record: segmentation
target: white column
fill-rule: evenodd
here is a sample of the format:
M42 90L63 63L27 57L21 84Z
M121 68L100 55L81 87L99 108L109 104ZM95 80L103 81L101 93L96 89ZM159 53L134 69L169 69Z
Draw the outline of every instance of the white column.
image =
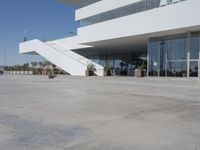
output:
M168 66L167 55L167 50L165 50L165 77L167 77L167 66L168 68L167 64Z
M149 64L150 66L149 61L150 63L149 59L150 55L149 54L149 44L150 40L148 40L147 55L147 77L149 77Z
M188 40L187 53L187 78L191 77L190 76L190 33L188 33Z
M199 53L198 66L198 77L200 80L200 51Z
M200 80L200 46L199 48L199 53L198 66L198 77ZM200 31L199 33L199 47L200 45Z
M187 78L191 77L190 76L190 54L191 53L187 52Z

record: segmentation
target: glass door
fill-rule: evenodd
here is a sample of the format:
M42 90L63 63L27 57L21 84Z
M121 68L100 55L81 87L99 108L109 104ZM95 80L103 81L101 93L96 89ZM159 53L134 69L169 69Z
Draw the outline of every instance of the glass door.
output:
M198 77L199 63L199 55L200 45L199 32L195 33L191 33L190 36L190 58L189 73L190 77Z
M190 77L198 77L198 61L190 61L190 65L189 69Z
M158 38L156 39L151 39L150 43L149 44L149 76L165 76L166 60L165 61L166 57L166 44L164 40Z

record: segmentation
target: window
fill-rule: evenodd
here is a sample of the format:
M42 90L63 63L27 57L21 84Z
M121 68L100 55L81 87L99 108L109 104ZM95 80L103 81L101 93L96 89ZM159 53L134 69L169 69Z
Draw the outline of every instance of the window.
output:
M172 36L168 37L167 44L167 56L168 60L186 60L187 58L187 36L186 34L184 35L180 35Z
M190 59L199 59L199 48L200 50L199 41L200 41L199 37L199 33L191 33L190 46Z

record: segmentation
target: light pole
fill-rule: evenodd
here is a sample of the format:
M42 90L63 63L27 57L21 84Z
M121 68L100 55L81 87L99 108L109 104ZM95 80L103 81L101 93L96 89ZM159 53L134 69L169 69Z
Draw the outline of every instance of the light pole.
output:
M7 57L7 50L5 48L4 53L4 65L3 69L5 70L6 63L7 59L6 61Z
M26 42L27 41L26 32L24 29L24 40L22 41Z

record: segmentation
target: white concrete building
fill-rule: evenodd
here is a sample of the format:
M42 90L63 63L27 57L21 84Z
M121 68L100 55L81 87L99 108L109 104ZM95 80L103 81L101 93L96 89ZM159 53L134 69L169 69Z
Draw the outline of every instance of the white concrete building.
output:
M131 75L136 68L147 66L147 75L152 76L164 76L187 77L196 77L200 75L199 70L200 63L199 59L200 53L200 0L60 0L65 3L76 5L78 9L76 11L76 21L78 21L80 25L75 36L51 41L43 42L37 39L21 43L20 44L20 53L39 54L66 71L72 75L85 75L85 71L89 63L94 63L97 70L96 75L103 76L103 68L108 64L112 66L114 75Z

